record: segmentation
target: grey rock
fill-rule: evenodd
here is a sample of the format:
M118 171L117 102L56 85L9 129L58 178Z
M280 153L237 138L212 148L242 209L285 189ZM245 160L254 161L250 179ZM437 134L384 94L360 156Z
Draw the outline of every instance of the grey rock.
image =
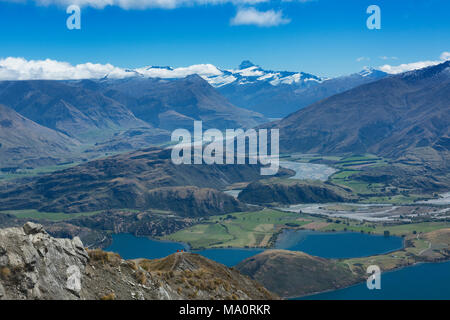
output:
M82 242L78 236L77 236L72 239L72 242L75 247L75 248L79 249L84 250L84 247Z
M78 295L80 295L79 294L81 290L81 278L82 276L79 267L75 265L70 265L66 272L68 277L67 280L66 284L66 288L71 291Z
M28 222L21 228L0 229L0 242L5 253L1 258L1 264L13 271L15 276L0 280L8 298L15 299L79 299L84 270L88 261L88 255L79 239L55 239L45 232L41 225Z
M23 227L24 232L28 235L35 234L43 232L45 232L42 225L36 224L31 222L27 222Z

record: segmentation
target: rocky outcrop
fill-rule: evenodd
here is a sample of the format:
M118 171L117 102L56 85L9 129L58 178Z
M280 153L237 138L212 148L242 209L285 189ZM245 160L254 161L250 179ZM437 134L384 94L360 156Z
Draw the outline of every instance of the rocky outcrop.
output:
M70 239L58 239L50 237L43 229L41 225L28 222L21 228L0 229L0 272L1 298L6 299L55 299L75 299L80 298L81 286L81 278L89 258L79 238Z
M59 239L51 237L40 225L28 221L22 228L0 229L0 299L49 299L54 300L95 299L109 300L116 299L274 299L278 298L255 281L234 270L195 254L179 252L162 259L154 260L141 259L133 261L126 261L116 254L99 250L86 250L78 237L71 239Z

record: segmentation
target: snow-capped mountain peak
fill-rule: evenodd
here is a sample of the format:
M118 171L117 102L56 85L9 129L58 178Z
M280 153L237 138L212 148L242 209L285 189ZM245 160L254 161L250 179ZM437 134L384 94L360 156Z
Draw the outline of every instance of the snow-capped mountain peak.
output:
M218 76L204 78L212 85L218 87L230 84L234 82L239 85L244 85L262 83L267 83L273 86L276 86L284 84L292 85L293 84L303 84L309 81L321 82L324 79L313 75L301 72L278 71L266 70L248 60L244 60L239 66L238 69L222 70L223 74Z
M360 75L363 77L365 77L371 75L374 71L376 69L374 69L370 67L364 66L363 70L358 73Z
M313 75L301 72L277 71L266 70L248 60L244 60L237 69L222 70L211 64L204 64L194 65L187 67L174 68L167 66L151 66L129 70L134 72L136 76L140 76L154 78L173 79L182 78L193 74L197 74L211 84L212 86L217 88L231 84L242 85L265 83L275 86L284 84L289 85L296 84L301 85L310 81L321 82L325 79Z
M242 62L239 67L239 69L246 69L254 66L256 65L251 62L252 61L247 60L246 60L242 61Z
M220 69L211 64L200 64L183 67L174 68L169 66L148 66L140 68L124 70L125 75L120 75L123 77L140 77L170 79L178 79L197 74L214 87L218 88L230 85L248 85L265 84L273 86L288 85L294 85L299 87L299 88L325 82L334 78L319 77L314 75L302 72L278 71L266 70L248 60L244 60L237 69ZM385 73L377 69L370 67L365 67L362 71L345 77L353 77L372 78L383 77ZM109 78L115 75L108 75L104 78Z

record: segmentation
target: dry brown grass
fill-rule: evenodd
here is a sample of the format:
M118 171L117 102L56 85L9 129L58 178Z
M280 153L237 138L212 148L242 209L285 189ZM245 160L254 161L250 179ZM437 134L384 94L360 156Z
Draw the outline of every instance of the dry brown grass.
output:
M128 261L126 262L129 267L133 270L136 271L138 270L138 266L137 266L136 262L132 261Z
M120 264L122 259L121 258L118 254L110 252L106 252L102 250L99 249L89 250L88 252L90 259L93 262L98 262L103 264L107 264L108 263L113 265L116 266Z
M10 269L6 267L2 267L1 269L0 267L0 278L2 278L4 280L8 279L11 275L11 271Z
M190 299L194 299L198 297L198 291L194 291L196 290L192 291L192 292L188 294L188 298Z
M446 244L450 245L450 228L446 228L444 229L437 230L424 234L423 237L425 239L434 242Z
M146 274L142 271L137 271L135 275L136 276L136 280L137 280L139 284L144 285L147 283L147 278Z
M112 293L107 294L101 297L100 299L104 301L112 300L116 300L116 296L115 293L112 292Z
M166 272L170 271L175 262L175 255L171 255L169 256L161 259L149 260L144 259L139 262L139 266L140 266L145 270L149 272L152 271L159 271Z

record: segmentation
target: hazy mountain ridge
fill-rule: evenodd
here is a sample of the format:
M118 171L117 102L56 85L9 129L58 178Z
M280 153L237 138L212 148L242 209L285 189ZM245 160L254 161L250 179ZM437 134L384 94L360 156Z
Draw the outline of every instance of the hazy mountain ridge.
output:
M237 108L230 103L204 80L198 76L193 75L186 78L170 81L137 77L124 79L115 79L64 81L49 80L7 81L0 82L0 102L30 120L27 125L15 125L15 135L31 138L31 139L7 138L6 132L0 136L0 143L17 152L12 162L16 161L18 155L25 155L27 150L33 153L34 158L53 156L55 160L44 162L30 161L30 166L58 163L65 153L70 154L70 146L74 144L67 136L82 142L88 149L81 155L81 147L76 154L69 155L69 160L98 157L106 152L120 152L134 150L168 142L170 138L170 131L179 128L192 129L195 120L203 121L204 128L232 129L237 128L250 128L267 121L262 115L248 110ZM45 138L50 142L59 135L59 151L53 152L57 144L48 144L45 151L41 143ZM40 125L41 142L32 139L30 135L30 130L38 130L32 121ZM9 166L10 160L3 151L6 158L0 157L0 167ZM6 114L3 110L0 119L4 125L1 130L5 130L8 120Z
M26 165L27 162L39 162L43 164L53 164L70 157L72 150L81 144L78 141L69 137L64 134L42 126L22 116L13 110L0 104L0 162L3 166L16 167L22 165Z
M443 142L450 133L450 75L449 71L450 61L439 65L390 77L366 84L318 102L287 117L277 122L272 123L269 127L276 127L280 129L280 144L283 151L327 154L353 152L363 153L368 152L396 158L410 149L440 144L442 149Z
M123 105L104 95L95 88L82 87L69 82L46 80L35 80L31 81L6 81L0 82L0 102L26 117L41 125L64 133L71 136L86 139L87 132L98 132L106 130L114 130L118 128L127 128L148 126L145 122L135 117L132 112Z
M194 120L202 120L205 127L222 129L231 128L250 128L267 120L261 114L236 107L229 102L203 79L197 75L192 75L185 78L172 80L136 77L119 80L109 80L99 81L100 85L108 89L105 94L129 106L130 110L138 117L156 127L169 130L181 127L191 128Z
M295 73L295 77L299 81L287 81L277 80L277 82L251 79L253 81L236 81L216 88L235 105L241 107L259 112L269 117L283 117L304 107L328 97L345 91L366 83L378 80L387 76L383 71L367 68L362 71L351 75L325 79L302 73Z
M313 103L338 93L346 91L359 85L367 83L386 77L387 73L371 68L364 68L361 72L333 78L326 78L303 72L267 70L245 59L237 69L222 70L212 65L208 65L199 71L199 75L214 87L233 104L239 107L258 112L268 117L283 117ZM177 70L170 67L149 67L142 70L141 78L160 76L164 78L177 75Z
M33 179L31 182L19 184L15 187L0 193L0 210L23 209L36 209L49 212L83 212L121 208L140 209L157 208L173 210L182 216L194 216L224 213L243 210L245 206L232 197L214 189L222 189L226 186L235 182L252 181L260 178L260 165L210 165L196 166L184 165L178 166L173 164L170 158L171 150L155 148L151 148L130 153L93 161L71 168Z

